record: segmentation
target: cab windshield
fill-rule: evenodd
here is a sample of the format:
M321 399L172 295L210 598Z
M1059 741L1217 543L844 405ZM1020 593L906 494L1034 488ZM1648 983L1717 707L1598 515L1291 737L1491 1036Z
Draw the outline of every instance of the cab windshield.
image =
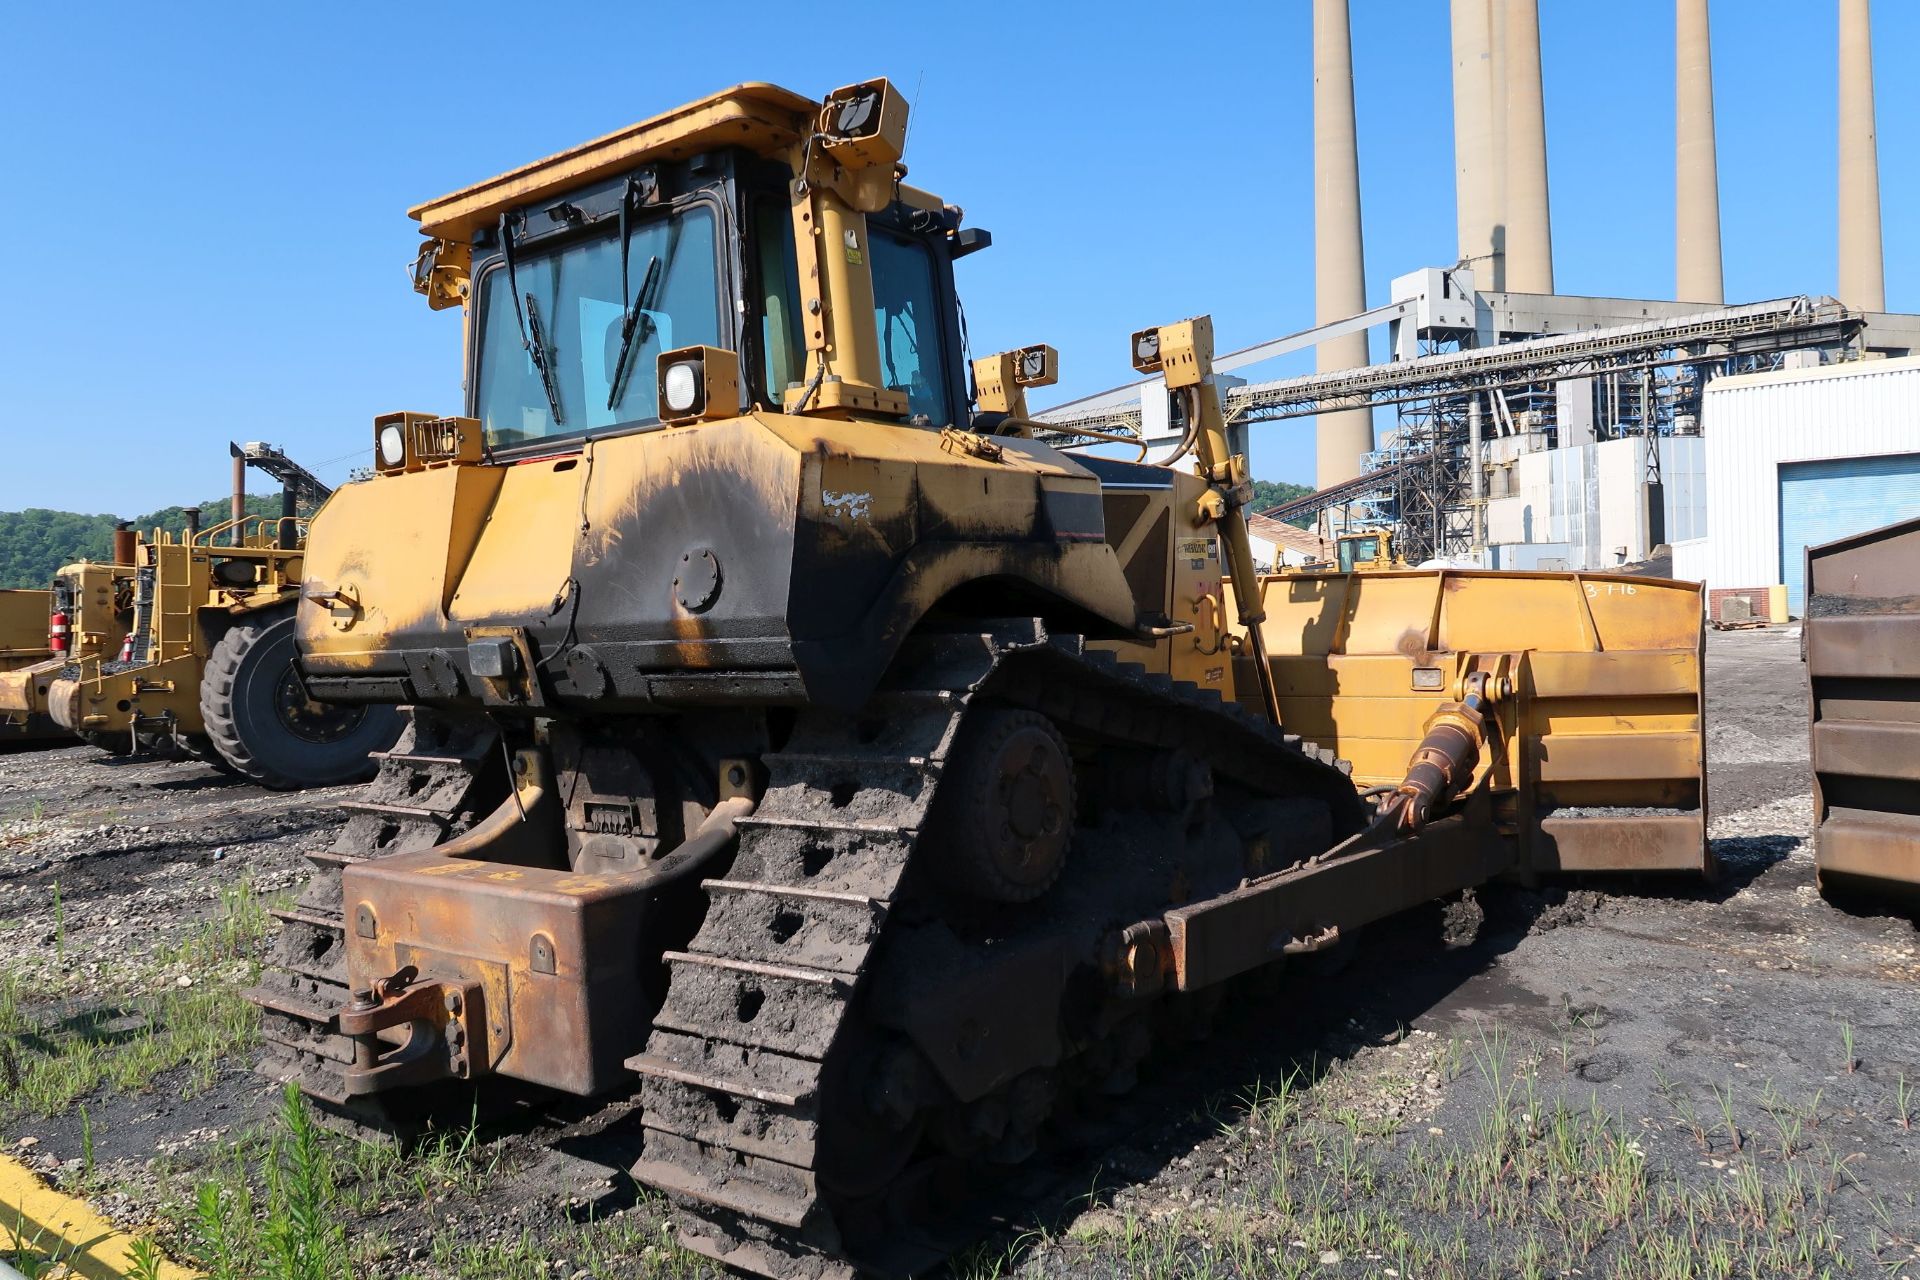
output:
M1357 564L1371 562L1380 559L1380 539L1376 536L1345 538L1339 543L1338 554L1340 568L1344 571L1352 571Z
M657 420L655 359L661 351L697 344L721 346L715 218L710 206L696 205L634 225L630 230L624 295L635 309L630 336L623 290L619 237L569 244L549 253L525 246L515 253L513 276L521 297L517 314L505 266L497 264L482 277L476 406L490 444L497 447ZM536 336L548 362L545 379L530 347ZM626 373L615 394L616 372L623 363Z

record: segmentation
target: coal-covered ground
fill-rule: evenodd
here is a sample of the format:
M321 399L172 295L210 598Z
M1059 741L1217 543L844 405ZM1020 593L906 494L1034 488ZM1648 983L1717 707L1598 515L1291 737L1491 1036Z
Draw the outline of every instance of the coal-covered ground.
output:
M1481 892L1478 937L1458 946L1460 912L1417 911L1370 929L1344 970L1304 966L1233 989L1210 1041L1165 1049L1131 1096L1088 1112L999 1205L991 1230L951 1268L959 1276L1873 1276L1919 1280L1920 938L1910 917L1826 904L1814 888L1804 686L1796 628L1709 635L1710 834L1724 873L1712 886L1643 878ZM633 1154L633 1114L541 1105L443 1135L413 1157L339 1138L305 1141L279 1093L252 1075L252 1019L237 995L264 955L272 905L288 901L306 872L300 853L330 844L346 792L276 795L194 766L118 761L70 749L0 756L0 1147L216 1275L279 1275L302 1196L321 1195L326 1209L313 1249L340 1274L392 1277L613 1277L712 1273L674 1246L663 1207L610 1173Z

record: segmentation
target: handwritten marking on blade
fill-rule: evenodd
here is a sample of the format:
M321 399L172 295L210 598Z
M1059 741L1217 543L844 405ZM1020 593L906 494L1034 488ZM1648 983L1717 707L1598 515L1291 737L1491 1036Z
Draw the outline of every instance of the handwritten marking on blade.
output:
M863 521L868 518L872 497L870 493L860 492L847 492L837 493L823 489L821 494L823 505L833 514L849 521Z

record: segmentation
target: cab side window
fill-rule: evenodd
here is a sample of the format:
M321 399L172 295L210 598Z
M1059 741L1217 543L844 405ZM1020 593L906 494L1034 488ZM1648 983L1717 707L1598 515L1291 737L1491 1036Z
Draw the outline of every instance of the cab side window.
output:
M800 382L805 377L806 355L798 308L799 284L789 206L785 200L770 197L759 200L754 208L758 287L760 291L760 346L764 360L764 387L770 408L779 409L785 389Z
M941 366L946 344L931 247L921 241L895 236L876 226L871 228L869 241L875 304L875 320L884 383L908 395L910 415L924 415L934 426L954 423L946 370Z

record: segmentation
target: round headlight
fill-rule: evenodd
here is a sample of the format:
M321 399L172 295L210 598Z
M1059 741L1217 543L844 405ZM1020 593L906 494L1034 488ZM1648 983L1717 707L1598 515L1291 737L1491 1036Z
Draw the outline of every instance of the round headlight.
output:
M694 360L671 364L666 370L663 389L667 407L675 413L683 413L694 409L698 403L700 388L700 364Z
M387 425L381 429L378 438L378 447L379 459L383 466L398 467L405 462L405 447L403 431L399 425Z

